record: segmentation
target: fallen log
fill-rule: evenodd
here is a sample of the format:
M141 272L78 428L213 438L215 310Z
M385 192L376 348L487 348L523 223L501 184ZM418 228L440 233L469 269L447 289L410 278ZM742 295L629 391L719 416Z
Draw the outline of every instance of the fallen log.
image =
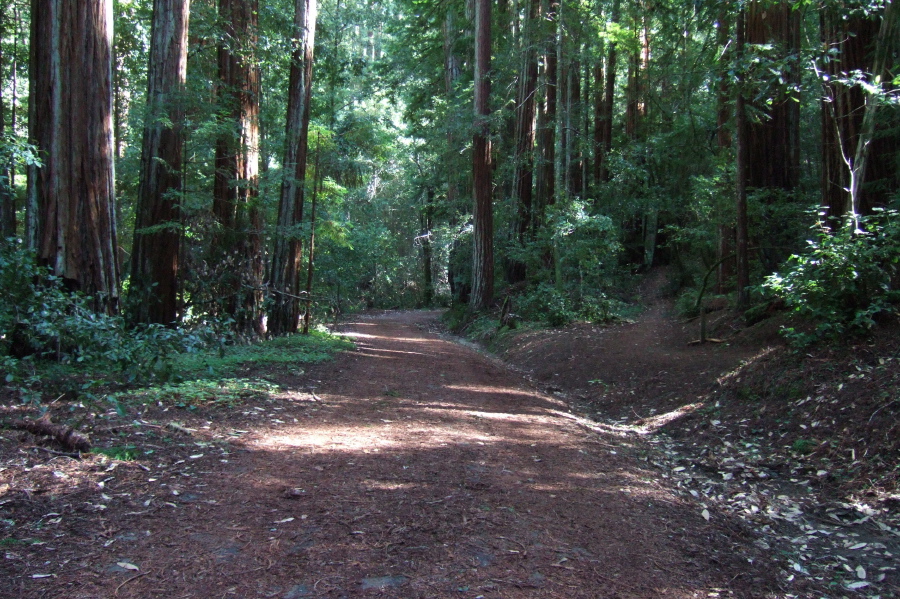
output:
M52 423L48 415L36 420L20 420L14 423L13 428L20 430L24 430L35 435L42 436L50 436L64 447L70 450L82 452L89 452L91 448L91 443L87 436L77 432L71 427Z

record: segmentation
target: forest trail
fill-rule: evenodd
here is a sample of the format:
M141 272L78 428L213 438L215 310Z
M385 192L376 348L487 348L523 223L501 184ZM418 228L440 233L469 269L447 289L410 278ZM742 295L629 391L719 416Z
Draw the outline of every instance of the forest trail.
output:
M36 580L17 575L18 597L38 597L54 590L68 597L269 597L292 599L304 597L491 598L544 597L627 598L760 597L773 587L772 570L745 546L751 543L738 522L723 516L706 521L701 505L673 491L641 457L646 449L638 438L598 430L569 412L559 399L540 393L522 377L491 358L429 331L438 313L396 312L357 318L340 328L359 345L311 373L318 387L293 390L272 403L253 408L265 425L231 432L229 444L200 443L196 453L157 471L152 463L106 484L137 507L113 519L83 520L83 527L103 526L102 544L90 529L74 535L67 552L79 547L51 578Z

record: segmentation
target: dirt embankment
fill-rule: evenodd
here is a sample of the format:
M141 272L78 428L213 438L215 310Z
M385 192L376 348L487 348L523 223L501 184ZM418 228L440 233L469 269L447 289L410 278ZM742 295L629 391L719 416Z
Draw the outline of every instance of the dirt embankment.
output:
M646 285L647 311L634 322L606 327L578 323L564 328L515 332L499 340L501 358L528 375L539 387L570 402L601 425L640 436L655 448L647 460L681 492L736 516L763 535L755 544L777 554L787 592L799 594L819 592L825 596L900 596L900 584L895 564L900 548L900 528L898 482L900 454L900 409L895 390L900 387L900 343L896 327L887 327L868 340L839 347L818 347L799 352L784 345L777 335L778 324L770 321L746 330L735 316L724 311L713 316L721 344L690 345L699 335L698 322L683 323L673 314L671 302L652 293L661 286L651 278Z

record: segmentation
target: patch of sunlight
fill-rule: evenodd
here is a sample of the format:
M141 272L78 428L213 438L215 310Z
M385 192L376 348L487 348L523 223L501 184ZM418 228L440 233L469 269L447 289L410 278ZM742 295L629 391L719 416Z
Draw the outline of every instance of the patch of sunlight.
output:
M441 433L431 428L423 429L395 429L389 421L382 426L373 426L345 428L336 428L302 429L292 434L268 435L253 444L259 447L274 450L283 450L293 448L302 448L314 453L373 453L381 451L404 450L414 449L418 450L458 444L492 442L491 437L477 434L466 434L453 428Z
M373 335L363 333L355 332L341 332L340 335L344 337L355 338L362 338L369 339L380 338L380 337Z
M364 430L356 429L321 429L315 432L306 430L300 431L296 434L270 435L258 441L257 445L274 448L282 447L301 448L311 448L321 451L326 451L332 449L351 452L374 448L388 448L403 444L389 437L379 427L375 430L369 429Z
M597 422L574 414L558 411L553 412L557 415L574 421L588 429L600 433L623 437L631 435L650 435L658 431L661 427L702 407L704 403L697 403L683 406L670 412L641 419L640 424L617 424Z
M502 412L488 412L472 410L465 410L463 414L479 418L498 420L502 420L514 422L529 423L536 423L541 420L541 418L533 415L508 413Z
M763 349L755 355L741 362L735 369L723 375L716 380L721 385L728 381L728 380L736 378L746 367L762 359L776 351L776 347L768 347Z
M396 337L388 337L351 331L341 332L338 334L343 337L358 339L384 339L390 341L395 341L413 343L432 343L436 340L431 339Z
M395 360L399 358L392 356L381 355L364 350L356 352L356 356L357 355L361 357L381 359L388 360Z
M500 387L481 385L483 386L471 385L446 385L444 388L455 391L479 393L486 393L498 395L511 395L529 397L546 401L562 404L559 400L542 394L537 392L508 387Z
M409 355L418 355L428 357L432 357L432 355L420 352L410 351L391 350L387 349L373 348L368 351L383 353L387 353Z
M529 488L535 491L555 493L559 493L564 492L571 489L571 485L549 484L545 484L536 483L527 485Z
M419 485L412 483L402 483L390 481L381 481L369 479L362 481L362 485L368 490L386 490L390 491L401 490L411 490L417 488Z

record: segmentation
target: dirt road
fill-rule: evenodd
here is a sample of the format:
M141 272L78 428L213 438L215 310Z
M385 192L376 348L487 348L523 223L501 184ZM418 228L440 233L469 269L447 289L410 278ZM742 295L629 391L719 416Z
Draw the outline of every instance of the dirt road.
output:
M752 543L737 521L703 511L705 507L672 492L642 460L641 441L589 429L556 398L538 393L520 377L484 355L428 331L436 313L404 312L362 318L342 326L359 347L314 372L318 388L294 389L273 402L242 409L256 411L260 425L232 432L228 442L197 443L196 453L157 472L152 463L108 484L110 502L121 496L136 508L109 522L100 511L78 538L61 539L70 557L48 577L33 578L34 568L20 574L1 596L132 597L273 597L291 599L306 597L613 598L765 596L774 583L766 564L746 550Z

